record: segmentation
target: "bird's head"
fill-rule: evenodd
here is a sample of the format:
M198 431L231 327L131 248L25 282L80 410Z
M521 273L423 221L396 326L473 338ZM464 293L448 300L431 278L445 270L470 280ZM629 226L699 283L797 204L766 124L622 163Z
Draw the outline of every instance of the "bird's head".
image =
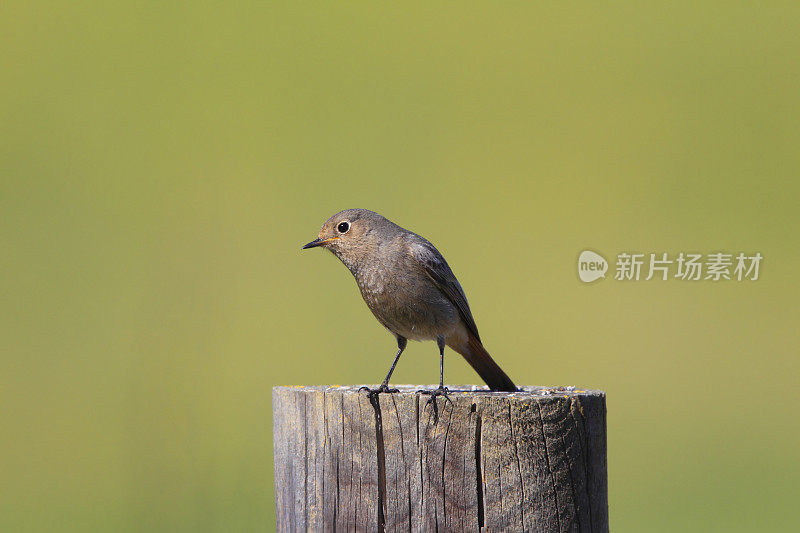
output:
M339 257L348 266L362 256L376 249L382 241L391 237L395 232L395 225L377 213L363 209L348 209L335 214L326 221L321 228L316 239L304 245L301 249L307 249L317 247L323 247L329 250Z

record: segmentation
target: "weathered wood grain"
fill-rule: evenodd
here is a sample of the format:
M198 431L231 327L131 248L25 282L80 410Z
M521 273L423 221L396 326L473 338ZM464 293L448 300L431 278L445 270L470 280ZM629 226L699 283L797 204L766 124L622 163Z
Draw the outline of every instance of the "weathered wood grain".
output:
M400 393L382 394L372 402L356 387L275 387L273 391L275 488L278 531L477 531L608 532L605 394L599 391L570 390L527 387L518 393L493 393L475 387L452 389L449 402L440 398L438 421L426 397L415 393L421 386L400 386Z

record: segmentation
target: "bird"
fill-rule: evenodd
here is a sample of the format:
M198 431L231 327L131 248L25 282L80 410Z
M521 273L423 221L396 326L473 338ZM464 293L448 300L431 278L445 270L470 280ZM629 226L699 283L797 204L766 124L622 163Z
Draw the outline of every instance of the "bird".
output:
M319 231L316 239L302 246L302 250L320 247L329 250L349 269L356 281L363 299L374 316L396 339L398 348L393 362L383 382L375 390L364 386L370 396L398 391L389 387L389 381L409 339L417 341L436 340L440 358L439 389L418 391L431 396L429 402L439 396L447 397L448 390L444 385L444 351L446 346L462 355L492 391L514 392L518 390L514 383L492 358L483 345L464 291L444 257L428 240L398 225L377 213L366 209L346 209L328 218Z

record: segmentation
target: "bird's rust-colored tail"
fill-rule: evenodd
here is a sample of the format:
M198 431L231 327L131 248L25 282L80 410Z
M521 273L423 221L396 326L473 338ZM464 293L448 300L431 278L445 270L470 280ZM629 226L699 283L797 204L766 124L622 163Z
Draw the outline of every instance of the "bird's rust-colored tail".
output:
M471 333L468 336L468 340L465 346L451 346L456 352L461 354L486 383L492 391L516 392L518 389L509 377L494 361L478 339Z

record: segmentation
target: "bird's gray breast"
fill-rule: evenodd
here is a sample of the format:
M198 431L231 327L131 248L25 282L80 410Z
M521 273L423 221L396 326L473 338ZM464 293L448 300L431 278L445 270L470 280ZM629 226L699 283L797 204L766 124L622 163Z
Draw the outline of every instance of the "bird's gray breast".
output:
M363 298L372 312L381 323L392 332L413 340L435 339L438 335L445 334L458 324L458 311L450 301L422 271L407 261L399 261L392 263L375 263L353 271Z

